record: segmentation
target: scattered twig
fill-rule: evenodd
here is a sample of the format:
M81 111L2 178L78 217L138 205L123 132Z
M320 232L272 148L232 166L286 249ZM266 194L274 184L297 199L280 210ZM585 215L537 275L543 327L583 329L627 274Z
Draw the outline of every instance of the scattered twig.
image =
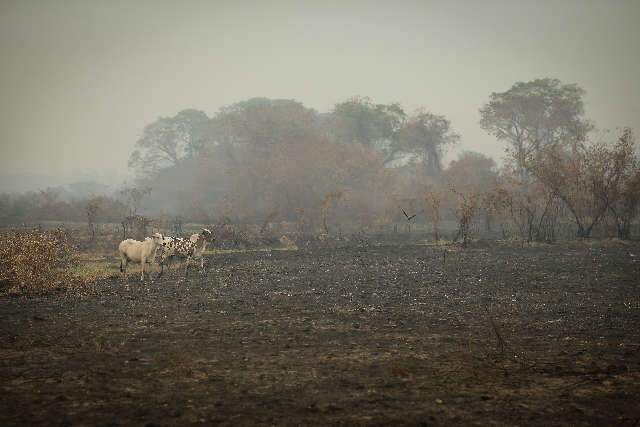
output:
M502 334L499 326L490 314L488 309L485 307L486 314L493 331L496 337L497 342L496 346L500 349L500 353L504 355L505 350L509 350L513 358L520 364L522 368L526 368L528 364L523 355L520 355L511 348L508 344L504 338Z
M500 353L503 354L506 346L506 344L501 334L498 326L491 316L489 314L487 310L487 315L491 326L496 336L497 340L497 345L500 349Z

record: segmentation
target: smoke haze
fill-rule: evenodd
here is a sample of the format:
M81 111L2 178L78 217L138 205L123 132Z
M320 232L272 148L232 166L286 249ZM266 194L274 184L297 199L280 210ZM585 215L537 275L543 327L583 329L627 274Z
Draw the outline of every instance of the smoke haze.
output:
M640 127L640 43L640 4L636 1L447 2L407 1L380 6L367 2L195 2L3 1L0 5L0 90L0 168L7 173L36 173L51 176L65 176L108 171L120 180L127 175L127 161L144 127L160 116L171 116L185 108L201 109L212 117L220 107L257 96L297 100L321 112L329 111L334 104L354 95L368 96L380 103L400 102L408 111L420 106L446 116L462 138L454 152L471 148L500 160L505 146L480 129L478 110L492 92L505 91L515 82L550 76L585 88L586 115L601 128Z

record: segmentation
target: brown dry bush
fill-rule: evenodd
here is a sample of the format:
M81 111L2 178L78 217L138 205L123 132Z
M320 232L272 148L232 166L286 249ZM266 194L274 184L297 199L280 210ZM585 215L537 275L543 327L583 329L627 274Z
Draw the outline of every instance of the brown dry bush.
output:
M461 243L463 247L466 247L471 239L473 221L478 211L481 194L479 193L475 193L465 194L457 191L451 186L451 191L459 198L455 207L454 213L457 219L458 225L458 231L454 241L456 241L461 237Z
M59 289L67 289L79 287L83 284L80 278L72 274L69 270L75 263L75 251L62 230L49 231L7 232L0 234L0 282L8 287L8 291L25 294L37 294Z

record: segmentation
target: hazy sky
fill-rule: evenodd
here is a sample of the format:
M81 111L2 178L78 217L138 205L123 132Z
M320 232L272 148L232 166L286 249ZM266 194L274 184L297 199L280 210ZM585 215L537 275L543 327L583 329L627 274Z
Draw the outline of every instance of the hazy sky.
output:
M0 0L0 168L5 172L34 172L63 175L92 171L126 173L128 156L146 124L161 116L173 115L185 107L201 109L211 116L222 106L252 97L293 98L316 110L327 111L337 102L358 94L382 103L400 102L408 111L420 106L448 117L463 139L459 146L502 158L503 146L479 129L479 109L492 91L506 91L514 82L554 76L567 83L577 83L587 91L587 114L601 129L631 126L640 131L640 0L466 1L404 1L384 2L328 1L298 2L252 1L70 1Z

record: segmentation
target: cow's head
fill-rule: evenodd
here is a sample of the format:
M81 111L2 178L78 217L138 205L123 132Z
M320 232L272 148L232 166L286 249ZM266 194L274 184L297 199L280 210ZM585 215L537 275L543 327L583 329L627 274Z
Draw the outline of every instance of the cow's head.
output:
M212 233L209 229L203 228L201 234L201 235L205 240L209 241L213 241L215 240L213 237Z

